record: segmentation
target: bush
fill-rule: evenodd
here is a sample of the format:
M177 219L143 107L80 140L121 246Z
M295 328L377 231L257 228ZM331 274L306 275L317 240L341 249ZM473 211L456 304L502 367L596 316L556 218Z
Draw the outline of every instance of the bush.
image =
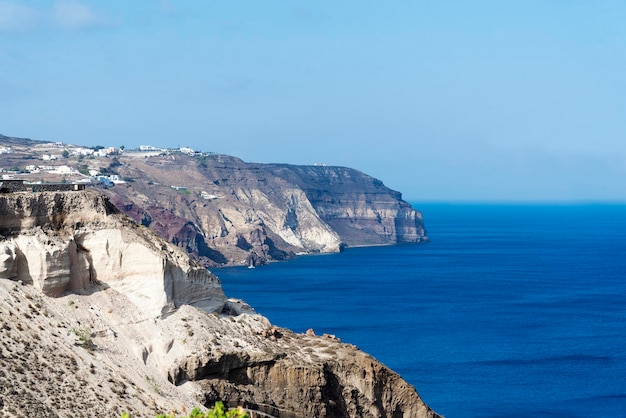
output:
M96 347L91 337L92 331L90 328L72 328L71 331L73 333L78 337L78 342L75 344L89 351L93 351Z
M88 165L84 164L86 165L81 165L79 168L79 172L84 175L89 175L89 169Z
M226 411L222 401L217 401L214 408L204 413L197 407L193 409L189 415L181 418L249 418L249 415L240 408L232 410ZM154 418L175 418L174 414L159 414ZM122 413L121 418L131 418L128 413Z

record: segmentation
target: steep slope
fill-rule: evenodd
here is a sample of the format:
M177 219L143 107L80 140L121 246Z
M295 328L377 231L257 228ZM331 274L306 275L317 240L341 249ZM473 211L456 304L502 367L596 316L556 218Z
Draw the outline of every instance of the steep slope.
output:
M413 209L410 204L402 200L401 193L389 189L379 180L353 169L342 167L312 166L303 166L267 164L264 169L302 189L322 220L338 233L344 243L350 246L369 245L379 245L422 242L427 240L421 213Z
M413 389L396 374L357 349L328 336L301 335L273 326L241 301L227 300L216 277L190 260L184 252L123 216L101 194L90 192L0 194L0 315L0 410L3 416L32 417L62 417L115 416L127 409L136 417L149 417L157 411L182 411L184 406L198 404L209 405L219 399L281 417L436 417Z
M196 158L179 154L137 159L126 156L119 159L121 165L115 168L120 174L136 180L124 186L117 186L107 191L111 198L123 211L167 237L171 241L202 258L209 259L221 264L262 263L268 260L289 258L298 251L329 252L339 251L340 239L333 230L321 220L300 189L278 178L267 178L255 168L233 157L214 155ZM288 222L290 214L299 218L299 223L295 225ZM184 190L175 190L171 186L183 186Z

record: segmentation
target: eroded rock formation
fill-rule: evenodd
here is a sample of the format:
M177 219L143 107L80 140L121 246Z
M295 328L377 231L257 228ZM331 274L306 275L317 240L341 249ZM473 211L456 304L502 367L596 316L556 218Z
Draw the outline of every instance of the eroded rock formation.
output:
M151 316L157 316L183 304L208 304L211 310L220 309L225 299L218 279L200 266L194 265L182 251L158 242L152 235L120 216L111 217L119 211L98 193L52 193L46 192L34 195L29 193L13 193L0 196L0 227L5 238L0 244L3 267L0 277L19 280L33 285L49 296L59 296L68 291L79 292L94 284L104 284L126 295ZM155 277L163 278L159 282Z
M117 416L125 409L137 417L151 417L158 411L180 411L195 404L208 405L218 399L281 417L436 417L419 397L414 388L370 356L333 338L297 334L274 326L242 302L225 298L218 279L189 259L183 251L121 215L102 195L92 192L34 193L0 195L0 329L0 413L16 417Z
M221 155L190 156L179 154L135 158L129 153L119 157L115 169L121 176L134 180L124 185L118 185L105 191L122 211L187 251L207 266L231 264L259 264L272 260L289 258L298 253L323 252L338 252L343 246L376 245L421 242L427 240L421 215L401 198L401 194L384 186L382 182L353 169L339 167L301 166L245 163L238 158Z
M402 200L401 193L389 189L379 180L351 168L320 166L305 166L266 164L265 169L276 176L296 185L302 189L322 220L338 233L344 243L350 246L395 244L400 243L419 243L427 240L421 213L412 208L410 204Z

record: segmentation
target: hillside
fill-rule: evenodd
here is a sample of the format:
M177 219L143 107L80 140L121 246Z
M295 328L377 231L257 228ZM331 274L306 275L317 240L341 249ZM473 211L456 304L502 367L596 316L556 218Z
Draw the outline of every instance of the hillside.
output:
M88 148L58 143L44 143L0 137L0 146L10 147L12 152L0 154L0 165L4 170L19 169L20 173L5 173L32 181L85 181L102 190L121 211L186 251L205 266L211 267L227 265L259 265L274 260L288 259L302 253L337 252L346 246L377 245L423 242L427 240L421 214L402 199L401 194L386 187L382 182L354 169L339 167L246 163L235 157L209 153L199 153L189 149L167 150L117 150L110 148L98 150L99 156ZM93 181L95 174L101 180Z

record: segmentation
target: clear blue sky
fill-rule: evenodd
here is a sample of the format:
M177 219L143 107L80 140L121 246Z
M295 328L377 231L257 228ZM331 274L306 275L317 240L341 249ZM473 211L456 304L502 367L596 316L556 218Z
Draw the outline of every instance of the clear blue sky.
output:
M235 155L249 161L351 166L379 178L411 200L567 201L572 200L626 200L626 3L622 0L427 1L169 0L122 1L118 0L0 0L0 134L91 145L180 146Z

